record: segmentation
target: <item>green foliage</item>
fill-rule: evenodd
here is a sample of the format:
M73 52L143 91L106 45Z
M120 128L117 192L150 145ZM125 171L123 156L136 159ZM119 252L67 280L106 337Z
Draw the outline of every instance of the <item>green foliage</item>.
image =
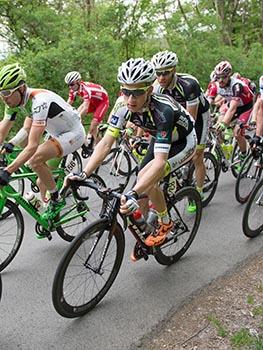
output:
M216 328L217 332L217 334L221 337L226 337L228 335L228 331L224 325L223 327L223 325L214 315L210 315L209 314L208 319L212 325Z
M230 340L233 347L239 349L246 349L244 348L250 349L261 350L263 347L263 339L260 337L252 336L249 332L249 330L242 328L234 334L232 336Z
M26 68L29 86L51 89L67 99L68 89L64 82L65 74L72 70L79 70L85 79L101 84L109 93L111 107L118 95L119 85L116 79L117 71L121 62L131 57L144 57L149 60L156 52L166 49L175 51L179 58L178 72L186 72L196 76L205 90L212 69L221 59L228 59L233 64L234 70L258 82L263 67L262 50L263 37L262 33L261 2L257 0L241 0L233 13L233 1L213 1L209 0L189 1L181 1L181 9L173 0L135 0L131 1L117 0L82 0L78 1L68 0L36 0L31 2L24 0L0 0L0 19L2 26L1 36L7 40L13 53L0 63L0 67L7 63L18 61ZM0 114L3 110L3 104L0 104Z

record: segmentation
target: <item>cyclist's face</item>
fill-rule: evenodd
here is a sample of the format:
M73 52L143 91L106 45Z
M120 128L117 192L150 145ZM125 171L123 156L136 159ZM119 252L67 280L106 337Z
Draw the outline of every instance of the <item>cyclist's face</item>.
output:
M2 95L0 95L5 104L12 108L15 107L19 106L21 103L22 97L20 92L19 91L20 87L19 88L13 91L9 96L5 97Z
M140 111L144 106L148 100L148 96L150 95L152 91L152 87L151 86L147 88L143 87L138 84L133 84L135 85L127 85L123 86L122 93L124 97L124 100L129 110L130 111L135 113Z
M156 71L157 79L159 83L162 88L167 88L170 84L173 78L175 71L175 67L171 69L166 69L158 71Z
M228 85L230 76L228 75L218 75L217 74L216 79L218 82L220 87L223 88L227 86Z
M69 86L72 90L76 92L77 91L78 91L80 86L79 81L80 80L76 81L75 81L71 84Z

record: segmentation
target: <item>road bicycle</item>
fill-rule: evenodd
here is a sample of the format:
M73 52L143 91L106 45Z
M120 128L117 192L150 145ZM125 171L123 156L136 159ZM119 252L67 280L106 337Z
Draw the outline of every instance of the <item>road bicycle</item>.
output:
M97 305L105 296L116 278L120 269L124 255L125 243L124 231L128 226L136 241L136 252L146 260L152 255L161 265L171 265L181 258L192 244L198 230L201 218L202 207L199 193L193 187L186 187L172 194L168 191L169 183L164 181L162 185L169 214L174 224L173 228L161 246L149 247L143 243L149 232L135 221L132 216L127 217L121 216L124 222L124 230L119 222L119 215L120 198L125 186L121 185L116 189L102 188L91 181L71 183L73 192L80 186L86 186L95 190L103 199L103 205L99 219L83 229L66 250L57 268L53 282L52 293L53 304L57 312L64 317L72 318L84 315ZM197 208L195 213L189 214L186 210L186 204L190 201L194 202Z
M249 153L242 165L235 185L235 196L238 202L242 204L246 203L251 193L258 182L261 178L263 169L263 145L259 145L255 151ZM247 135L247 139L251 140L251 137Z
M248 199L243 215L242 222L242 226L243 232L248 238L253 238L259 235L263 230L262 210L263 208L263 178L261 178L254 188Z
M15 257L21 245L23 239L25 226L23 216L20 209L21 206L36 222L35 229L38 238L43 238L52 239L52 232L56 231L61 238L70 242L80 231L83 226L87 225L87 220L96 217L98 213L96 208L101 206L97 198L93 198L93 204L91 200L89 205L83 200L78 200L74 194L69 191L61 193L61 201L63 205L55 218L51 217L46 217L40 212L18 192L11 184L19 179L31 179L32 182L36 177L36 173L32 172L27 173L20 173L12 175L10 183L0 189L0 225L1 229L0 234L0 271L7 267ZM104 182L99 176L94 174L92 176L93 180L103 186ZM59 168L58 181L64 180L65 172L62 168ZM88 197L87 192L84 196Z
M58 189L61 189L63 184L64 178L66 175L72 172L80 173L82 170L82 161L79 154L76 150L75 152L61 158L61 160L58 164L57 169L52 170L52 174L56 180ZM35 172L33 176L32 169L28 165L24 164L16 172L16 174L24 174L31 173L31 175L28 179L31 183L31 189L34 193L38 193L39 189L37 185L37 180L38 176ZM12 153L6 153L4 157L0 155L0 167L4 167L11 163L15 159L16 159L19 154L24 149L15 147ZM13 187L23 196L25 189L25 179L22 177L13 182Z

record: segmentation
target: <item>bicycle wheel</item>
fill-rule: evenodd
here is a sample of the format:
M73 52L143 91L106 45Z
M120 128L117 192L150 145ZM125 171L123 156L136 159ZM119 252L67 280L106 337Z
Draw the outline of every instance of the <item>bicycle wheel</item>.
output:
M198 191L191 187L184 187L173 195L167 197L167 205L170 216L174 222L174 227L164 244L159 247L154 247L154 256L158 263L165 265L171 265L180 259L186 252L192 243L198 230L201 218L202 208L201 199ZM196 212L192 213L188 213L186 209L189 201L194 202L196 206Z
M241 162L239 158L240 149L238 143L235 143L231 157L231 171L234 177L237 178L239 173L241 169Z
M66 206L62 210L59 217L62 218L68 215L72 216L76 213L76 217L68 222L56 228L57 232L61 238L69 242L71 242L80 232L83 228L93 221L98 219L103 204L103 200L99 197L95 191L88 187L80 187L79 191L78 189L79 194L83 200L78 202L78 206L76 206L76 200L73 195L71 190L65 198L66 202ZM97 174L92 174L89 178L95 183L102 187L106 187L105 183ZM83 209L87 206L89 208L88 212L84 216L79 216L78 212Z
M75 152L68 154L65 158L63 166L65 170L66 175L72 172L77 173L83 172L82 171L83 167L82 162L82 160L78 152L77 151L73 151Z
M1 228L0 237L0 271L2 271L9 265L16 255L21 245L23 239L24 233L24 222L23 217L19 209L16 204L15 204L9 200L7 200L4 206L3 212L0 216L0 224Z
M219 178L222 168L222 162L223 162L221 153L219 145L215 145L215 147L212 143L207 149L206 147L206 152L204 153L208 152L213 155L217 163L218 174L218 178Z
M255 166L256 161L255 160L252 155L253 154L249 154L244 161L239 172L235 186L235 196L237 201L242 204L246 203L257 182L258 182L261 176L262 170L262 168L258 166Z
M218 183L219 172L217 160L213 154L209 152L205 152L204 155L204 159L205 169L206 171L204 184L203 191L204 197L202 200L202 206L204 207L208 205L208 204L212 199L216 191ZM193 186L196 187L195 171L194 166L190 166L189 178L193 180L192 181Z
M127 151L118 147L112 149L105 159L101 165L97 168L96 173L104 179L106 179L106 185L110 187L117 187L121 183L125 183L125 188L129 182L132 171L132 166L130 157Z
M250 196L246 205L243 216L242 223L243 232L248 238L253 238L259 235L263 230L263 222L262 218L263 208L263 179L261 179L256 186Z
M1 302L2 294L2 279L0 274L0 300Z
M87 313L99 303L107 293L114 281L120 268L123 258L125 245L124 234L121 226L117 223L110 227L107 220L101 219L86 227L71 244L63 256L57 268L53 282L52 293L53 304L57 312L64 317L72 318L81 316Z

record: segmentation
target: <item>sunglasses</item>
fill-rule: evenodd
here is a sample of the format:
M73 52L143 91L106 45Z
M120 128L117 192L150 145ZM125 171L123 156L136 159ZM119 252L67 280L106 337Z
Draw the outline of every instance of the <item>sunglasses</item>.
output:
M221 80L225 80L228 76L229 75L216 75L216 80L219 80L217 81Z
M137 89L133 89L121 88L121 90L122 94L128 97L132 95L132 96L136 98L136 97L144 95L149 88L149 85L148 87Z
M19 86L13 89L4 90L0 91L0 96L6 98L11 96L15 91L21 87L22 86Z
M168 71L168 69L164 71L156 71L156 76L159 77L162 75L163 76L168 76L171 72L173 69L173 68L169 69Z
M71 87L77 84L75 81L74 83L68 84L69 87Z

